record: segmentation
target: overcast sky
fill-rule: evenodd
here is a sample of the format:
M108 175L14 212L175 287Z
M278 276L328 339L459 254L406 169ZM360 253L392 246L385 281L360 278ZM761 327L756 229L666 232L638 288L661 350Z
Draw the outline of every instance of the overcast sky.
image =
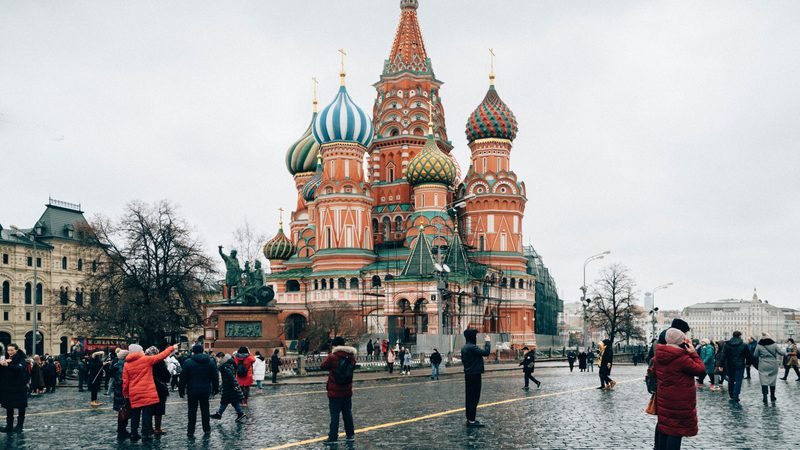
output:
M607 1L508 1L420 0L419 16L427 50L437 77L445 82L441 91L449 134L463 171L469 164L463 124L487 91L488 47L496 50L497 89L518 118L520 130L512 151L512 167L529 188L523 238L542 254L566 302L578 299L584 257L611 249L610 258L589 265L590 281L607 261L628 265L642 292L669 281L675 285L656 294L657 306L674 307L723 298L750 298L754 286L773 305L800 306L800 1ZM277 228L277 208L292 209L297 195L283 161L286 148L303 132L311 115L311 76L320 79L320 103L331 101L337 88L338 48L347 48L347 86L355 102L371 113L377 81L394 36L399 17L398 0L328 1L6 1L0 2L0 224L32 227L49 196L82 204L86 213L117 216L128 201L170 199L193 225L213 252L217 244L230 244L233 230L246 219L271 236Z

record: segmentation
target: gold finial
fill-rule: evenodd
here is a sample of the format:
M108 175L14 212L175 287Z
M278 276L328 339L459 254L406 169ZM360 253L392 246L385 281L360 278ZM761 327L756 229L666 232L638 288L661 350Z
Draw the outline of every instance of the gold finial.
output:
M430 99L428 102L429 109L429 113L428 130L429 135L433 136L434 132L433 127L434 126L433 119L433 103Z
M345 77L346 75L344 65L344 61L345 57L347 54L343 48L341 48L337 50L340 53L341 57L341 61L340 80L340 84L343 85L345 84Z
M490 54L490 71L489 78L491 87L492 86L494 85L495 74L494 73L494 60L495 54L493 49L489 48L488 50Z
M316 113L318 112L317 89L318 81L316 77L312 77L313 87L313 112Z
M279 229L282 230L283 226L283 220L282 215L284 210L281 206L279 209L278 207L279 213Z

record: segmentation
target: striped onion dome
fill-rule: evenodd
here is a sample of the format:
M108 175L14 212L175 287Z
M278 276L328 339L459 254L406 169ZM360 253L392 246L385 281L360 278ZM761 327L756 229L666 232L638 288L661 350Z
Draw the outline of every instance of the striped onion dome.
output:
M411 185L414 186L425 183L438 183L450 186L456 181L457 168L452 159L440 150L435 142L432 132L429 132L428 139L419 154L412 158L407 167L406 174L406 178Z
M296 247L287 237L284 233L282 227L280 227L276 235L264 245L263 252L266 258L270 260L285 260L290 258L296 251Z
M317 166L316 171L312 177L306 182L301 191L301 195L306 202L311 202L315 200L317 190L321 183L322 179L322 172L323 174L321 158L317 157Z
M469 117L466 127L466 136L469 143L479 139L494 138L514 140L518 131L518 125L514 114L500 98L495 89L494 84L491 84L487 93L483 100Z
M312 130L314 138L318 144L322 145L333 142L352 142L367 147L371 142L373 135L372 121L366 113L354 103L347 92L346 87L342 84L337 95L333 101L319 112L314 121Z
M311 128L317 113L315 112L309 125L300 138L289 147L286 154L286 165L289 172L293 175L300 173L313 171L316 164L316 159L319 149L319 145L313 138Z

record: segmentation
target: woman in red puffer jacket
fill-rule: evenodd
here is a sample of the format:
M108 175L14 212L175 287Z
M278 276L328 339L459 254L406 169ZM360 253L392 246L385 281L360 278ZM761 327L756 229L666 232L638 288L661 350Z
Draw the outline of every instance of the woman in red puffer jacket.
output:
M680 449L682 436L697 436L698 430L695 378L705 373L705 365L683 332L675 328L669 328L666 333L666 345L658 344L656 348L654 363L657 381L657 409L658 421L655 434L655 450Z

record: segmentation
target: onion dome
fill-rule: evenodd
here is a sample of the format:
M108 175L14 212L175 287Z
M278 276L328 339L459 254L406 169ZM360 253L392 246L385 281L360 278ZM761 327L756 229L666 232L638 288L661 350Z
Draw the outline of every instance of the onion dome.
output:
M439 183L449 186L453 185L456 179L457 170L456 166L451 158L440 150L436 144L434 139L432 130L429 129L428 139L419 154L412 158L407 167L406 174L406 178L411 185L414 186L425 183Z
M466 136L469 143L479 139L494 138L501 139L514 140L518 131L518 125L514 114L500 98L492 82L483 100L469 117L466 127Z
M313 171L316 164L316 158L319 151L319 145L312 135L312 125L317 114L316 111L312 117L311 122L301 137L288 148L286 155L286 165L289 172L293 175L300 173Z
M301 191L301 195L306 202L311 202L315 200L317 190L321 183L322 179L322 173L323 173L321 157L318 154L317 159L317 166L316 171L312 177L306 182Z
M264 245L263 252L266 258L270 260L285 260L290 258L296 251L296 247L287 237L284 233L281 225L276 235Z
M319 145L335 142L350 142L359 144L366 147L370 144L373 136L372 122L368 115L352 101L344 85L342 76L342 83L336 96L332 102L321 110L314 119L312 130L314 138Z

